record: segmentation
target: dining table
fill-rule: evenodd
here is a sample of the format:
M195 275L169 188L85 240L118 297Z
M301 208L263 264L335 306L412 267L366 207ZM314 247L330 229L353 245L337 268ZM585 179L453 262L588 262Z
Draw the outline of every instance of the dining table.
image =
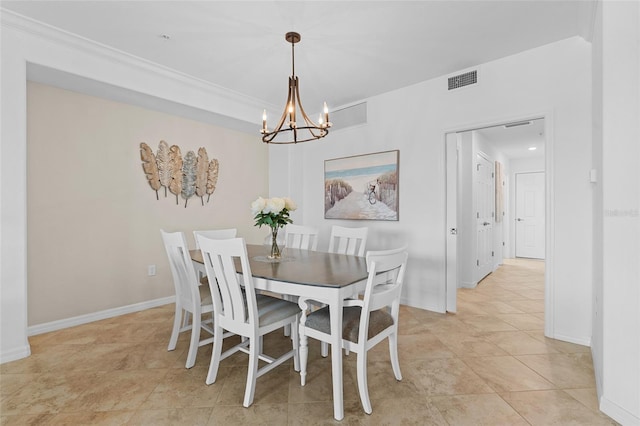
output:
M335 420L342 420L344 416L342 346L342 327L344 300L355 295L364 290L368 275L365 258L357 256L287 248L280 259L269 259L270 245L255 245L247 244L247 254L256 289L284 295L298 296L301 308L306 306L304 300L313 300L328 305L330 314L332 375L334 414ZM191 250L190 254L196 268L200 271L204 270L204 261L200 250ZM236 267L240 271L239 260Z

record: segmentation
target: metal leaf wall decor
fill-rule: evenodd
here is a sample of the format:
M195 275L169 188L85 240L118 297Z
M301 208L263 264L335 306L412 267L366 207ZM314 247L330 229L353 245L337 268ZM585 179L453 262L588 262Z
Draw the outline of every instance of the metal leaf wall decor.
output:
M179 202L178 197L182 190L182 170L183 162L180 149L176 144L170 147L171 176L171 180L169 184L169 191L176 196L176 204L180 203Z
M217 159L212 159L209 164L207 176L206 192L208 196L207 201L208 203L211 195L215 190L218 178L219 167L219 163Z
M204 205L204 196L206 193L206 189L208 178L208 172L209 162L207 153L205 148L201 147L198 151L198 154L196 168L196 186L195 190L196 196L200 197L202 205Z
M157 163L156 158L153 153L151 149L147 144L143 142L140 146L140 155L142 162L143 171L144 171L148 182L153 190L156 192L156 197L158 200L158 190L160 189L161 185Z
M159 143L156 155L144 141L140 145L140 156L144 173L149 184L156 193L156 199L159 199L158 191L164 186L165 197L170 193L176 196L176 204L179 204L180 195L185 201L185 209L189 200L194 195L201 198L201 203L204 207L204 195L207 195L207 204L215 189L218 180L219 164L217 159L209 160L205 147L199 147L197 156L193 151L188 151L183 159L180 148L176 145L169 146L164 140Z
M165 190L165 197L167 197L167 191L171 181L173 172L172 168L172 164L170 160L170 148L168 144L164 140L160 141L156 157L156 160L158 168L160 181Z
M196 162L197 160L193 151L188 151L184 158L183 162L182 175L182 190L181 194L185 201L185 208L187 205L188 199L195 194L196 184Z

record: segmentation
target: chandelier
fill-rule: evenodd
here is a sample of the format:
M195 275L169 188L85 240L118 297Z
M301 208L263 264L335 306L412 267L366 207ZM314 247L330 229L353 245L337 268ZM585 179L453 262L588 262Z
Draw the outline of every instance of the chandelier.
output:
M267 124L266 110L263 111L261 133L263 142L277 144L292 144L319 139L327 135L332 124L329 120L328 108L326 102L324 104L323 113L320 114L317 124L312 121L305 112L300 99L298 78L295 74L295 66L294 47L301 39L300 34L295 32L288 32L285 36L286 41L291 43L292 57L292 74L289 78L288 96L286 105L283 113L276 127L272 131L268 131ZM298 118L303 121L297 121Z

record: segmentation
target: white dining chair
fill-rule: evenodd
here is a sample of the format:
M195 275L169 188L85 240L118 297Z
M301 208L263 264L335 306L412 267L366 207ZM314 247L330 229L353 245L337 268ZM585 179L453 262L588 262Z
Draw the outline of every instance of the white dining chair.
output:
M288 224L285 229L285 241L284 243L286 248L291 248L316 251L317 250L319 230L313 227L300 225ZM297 303L297 297L287 295L283 295L284 299ZM284 333L285 337L290 335L290 328L285 326ZM318 305L321 305L318 301Z
M224 239L235 238L237 235L237 228L229 228L227 229L196 230L193 231L195 243L195 248L199 250L198 235L201 235L207 238L216 239ZM200 280L202 284L208 284L208 279L203 265L201 266L198 264L196 267L196 271L198 275L198 279Z
M364 411L369 414L372 412L367 383L367 351L388 337L392 369L397 380L402 380L397 350L398 330L399 302L408 255L405 247L399 249L376 252L372 251L367 253L367 268L369 273L363 299L348 299L344 301L341 345L343 349L357 353L357 378L360 397ZM306 385L306 377L308 353L308 336L313 338L331 344L329 307L326 307L307 314L305 307L306 301L302 297L300 303L303 308L299 326L300 339L301 385ZM382 273L386 273L391 278L381 283L375 278Z
M198 235L200 235L212 239L226 239L235 238L237 235L237 228L229 228L227 229L222 229L200 230L194 230L193 233L195 241L195 248L199 250Z
M362 257L364 255L368 233L368 228L366 227L352 228L333 225L331 229L328 251L330 253L353 255ZM321 342L321 354L324 358L328 356L328 344L325 342ZM350 353L347 347L345 351L346 356Z
M210 384L215 383L220 362L229 356L239 351L249 354L249 360L243 406L248 407L252 404L255 392L256 379L293 357L295 370L299 372L298 337L297 325L300 313L300 309L296 303L265 295L256 294L244 238L216 240L198 236L200 246L207 274L211 279L215 276L217 280L209 280L218 287L211 286L211 295L214 306L214 341L212 355L206 383ZM262 336L286 325L292 326L292 350L275 359L262 353ZM247 339L222 353L223 329ZM237 258L241 267L241 275L236 269ZM259 360L266 362L265 366L258 368Z
M317 250L319 230L317 228L300 225L288 224L285 229L285 248L293 248L305 250L311 250L313 251Z
M368 232L368 227L352 228L344 227L333 225L331 229L328 251L330 253L348 254L349 255L364 256Z
M175 311L172 331L168 347L169 351L175 350L179 334L191 330L189 349L185 366L190 369L195 363L198 348L213 341L212 337L200 340L200 330L203 329L213 336L213 304L208 286L199 284L187 245L184 233L180 232L171 233L160 230L169 262L175 289ZM211 318L203 321L201 317L205 314L211 314Z

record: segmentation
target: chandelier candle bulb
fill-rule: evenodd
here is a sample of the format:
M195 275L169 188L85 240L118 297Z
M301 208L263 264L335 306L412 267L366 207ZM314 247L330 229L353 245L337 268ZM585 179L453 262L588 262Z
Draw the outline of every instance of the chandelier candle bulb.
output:
M329 121L329 117L328 108L326 102L324 102L324 112L325 118L324 120L328 125Z
M289 112L289 124L291 128L295 127L295 123L294 110L293 103L291 103L288 110Z
M266 110L267 109L263 110L262 120L263 122L262 133L266 133L267 131L267 126L266 121L267 117Z

